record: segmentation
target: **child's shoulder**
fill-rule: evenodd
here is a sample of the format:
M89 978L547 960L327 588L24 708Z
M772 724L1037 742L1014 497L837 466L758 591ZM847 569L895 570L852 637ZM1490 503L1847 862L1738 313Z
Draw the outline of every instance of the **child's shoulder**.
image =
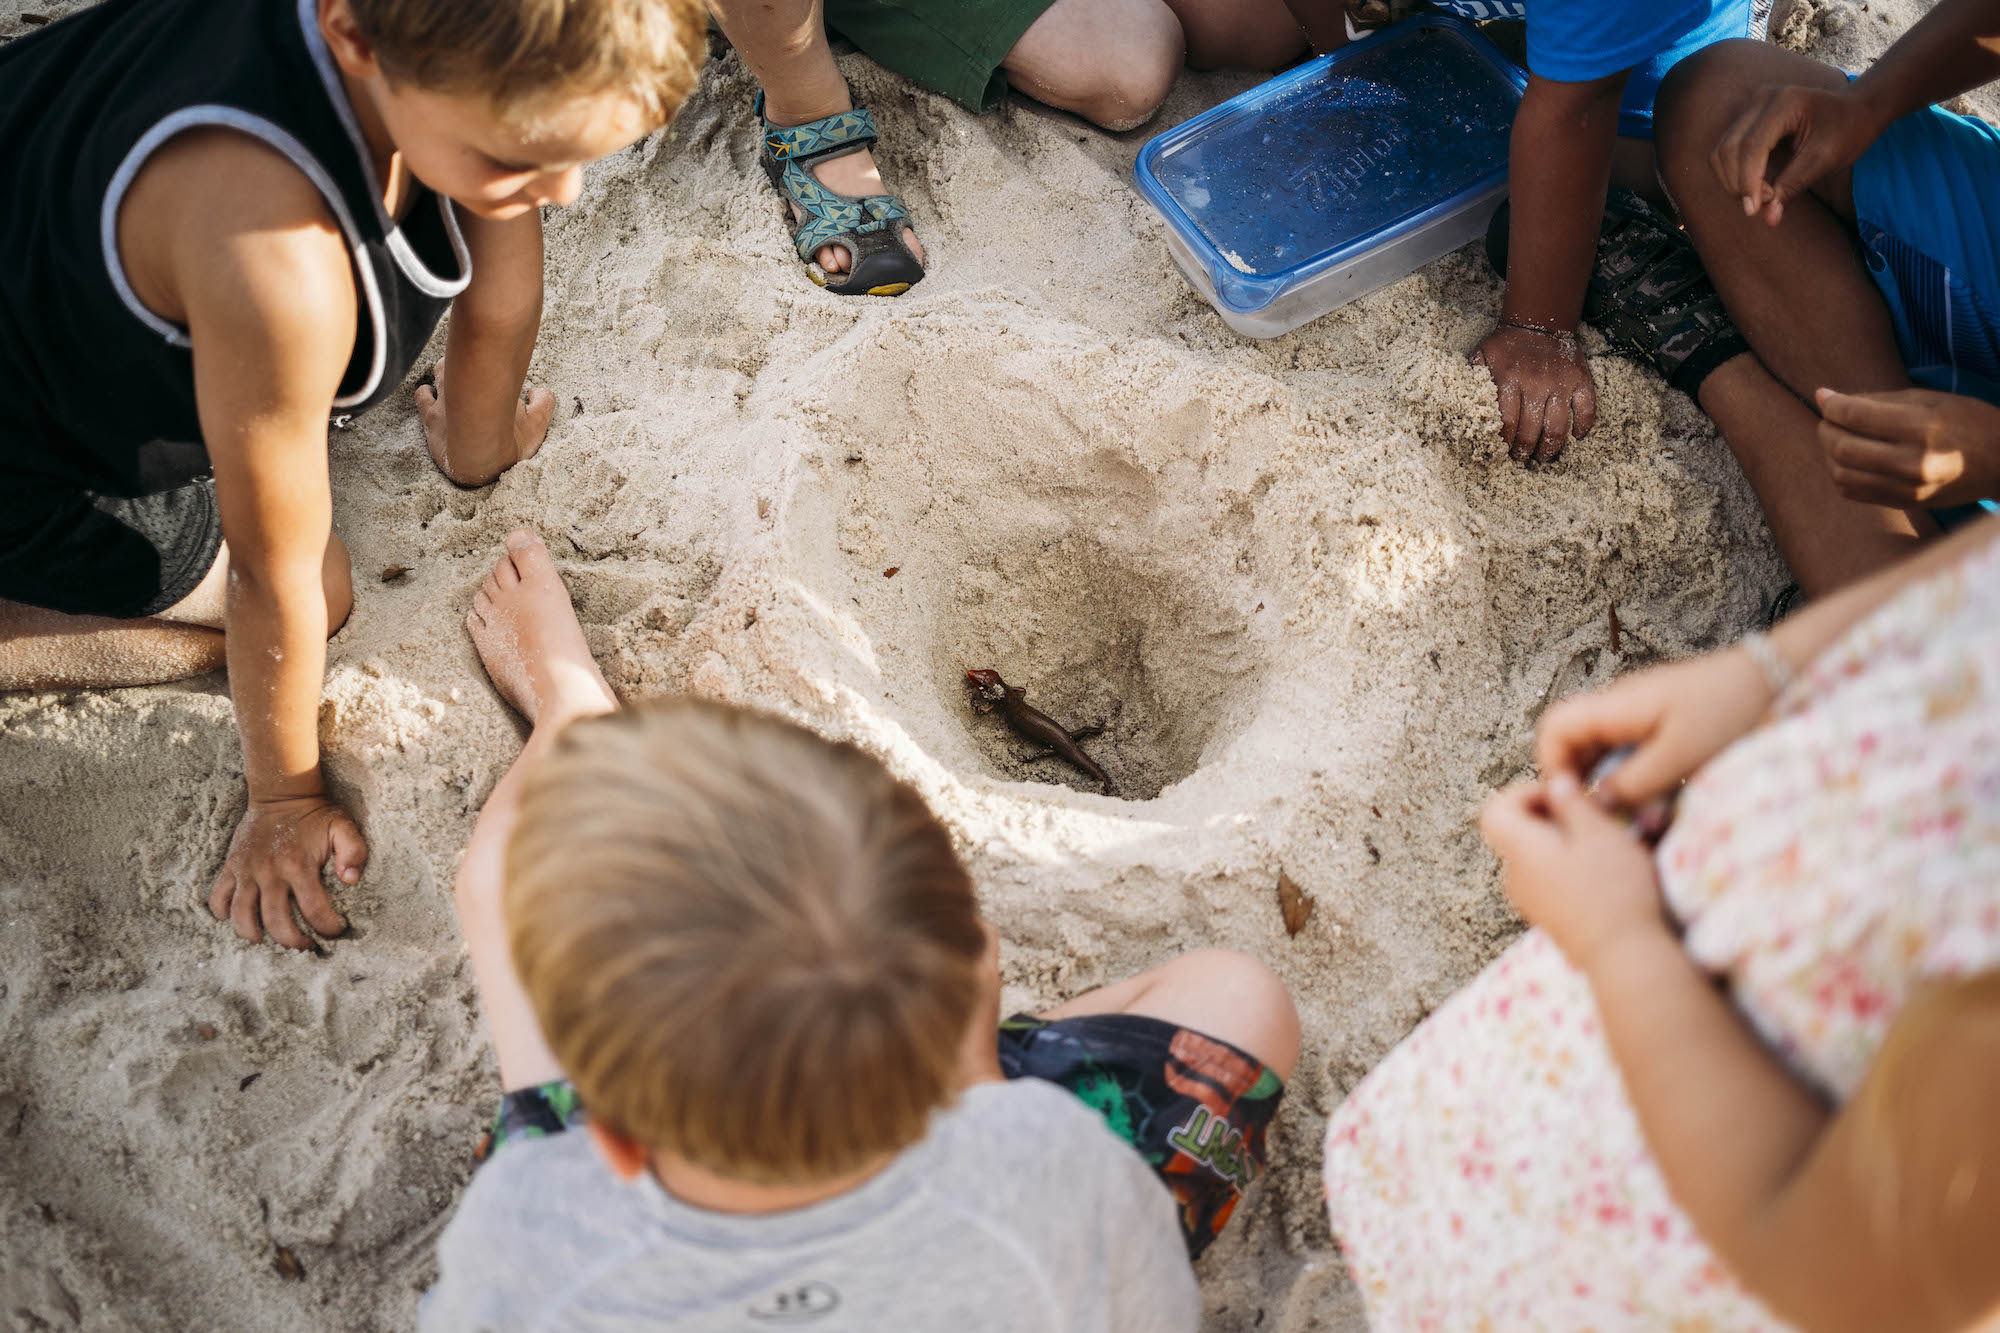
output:
M156 314L183 326L197 293L184 289L203 282L243 287L248 294L267 289L284 307L321 320L331 313L324 306L352 304L351 262L343 232L321 189L292 160L261 139L222 126L192 128L168 141L147 159L118 205L118 253L131 287Z
M980 1199L1014 1198L1036 1212L1049 1203L1147 1197L1153 1190L1150 1172L1133 1148L1113 1133L1100 1113L1063 1088L1040 1079L1022 1078L973 1086L940 1122L942 1184L962 1186Z
M525 1319L528 1310L563 1287L581 1284L592 1267L620 1265L649 1233L638 1191L623 1187L596 1155L586 1133L579 1130L506 1144L479 1168L439 1240L439 1279L424 1301L424 1328L490 1327ZM509 1311L510 1320L491 1321L487 1314Z

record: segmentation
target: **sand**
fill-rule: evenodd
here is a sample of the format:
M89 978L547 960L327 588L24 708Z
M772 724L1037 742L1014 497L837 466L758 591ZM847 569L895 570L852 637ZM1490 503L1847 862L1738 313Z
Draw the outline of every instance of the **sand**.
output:
M532 373L563 405L543 454L483 491L456 491L432 469L408 395L331 438L336 524L355 557L356 612L330 648L321 736L331 782L364 824L374 852L363 883L336 895L355 927L319 957L239 944L201 905L244 800L232 710L220 675L158 689L0 697L0 1303L18 1330L384 1329L408 1326L497 1088L448 888L478 805L515 754L523 730L488 687L459 621L509 527L545 533L609 680L628 700L684 689L771 708L872 748L922 789L955 833L1001 933L1008 1004L1031 1008L1205 944L1247 949L1272 962L1298 995L1308 1046L1273 1138L1274 1167L1200 1269L1213 1330L1361 1329L1319 1198L1316 1164L1326 1114L1378 1058L1520 929L1470 822L1484 794L1528 769L1531 728L1548 701L1642 664L1710 649L1755 624L1785 578L1750 492L1703 416L1644 370L1601 358L1598 430L1556 464L1528 471L1506 460L1486 377L1464 358L1495 315L1498 287L1471 248L1279 341L1232 335L1166 263L1159 226L1128 185L1144 132L1114 137L1020 100L977 119L849 54L842 64L884 127L883 168L922 221L934 275L901 300L835 299L806 283L755 163L748 76L725 49L673 130L592 169L584 199L550 221L547 317ZM1019 763L1022 746L967 708L961 674L994 665L1058 718L1109 725L1094 749L1124 796L1108 799L1061 765ZM1885 46L1917 0L1806 2L1780 11L1788 42L1854 65ZM1185 78L1155 126L1171 125L1255 80L1216 74ZM1274 889L1282 871L1316 900L1304 929L1287 936ZM0 36L24 31L19 0L0 0Z

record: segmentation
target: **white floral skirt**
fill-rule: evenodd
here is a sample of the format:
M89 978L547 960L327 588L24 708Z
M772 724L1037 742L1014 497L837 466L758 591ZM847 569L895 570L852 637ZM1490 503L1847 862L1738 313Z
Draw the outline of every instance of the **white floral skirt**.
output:
M1699 965L1726 979L1734 1004L1798 1075L1837 1101L1851 1095L1912 986L1924 978L2000 967L2000 542L1903 593L1834 644L1783 696L1770 723L1737 743L1689 782L1657 857L1667 903ZM1329 1127L1324 1175L1332 1222L1378 1333L1418 1330L1766 1330L1786 1327L1734 1283L1673 1201L1643 1139L1584 982L1542 933L1531 931L1424 1022L1340 1106Z

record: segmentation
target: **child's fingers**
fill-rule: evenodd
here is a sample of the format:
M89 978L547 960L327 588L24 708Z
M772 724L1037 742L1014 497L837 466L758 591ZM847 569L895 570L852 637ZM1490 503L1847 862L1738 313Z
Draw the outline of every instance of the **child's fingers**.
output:
M1482 837L1503 861L1512 861L1526 853L1547 849L1558 837L1547 816L1541 784L1525 780L1495 793L1485 804L1478 823Z
M1744 201L1746 216L1762 204L1762 167L1753 174L1744 171L1745 144L1752 127L1765 112L1769 101L1769 90L1760 90L1747 110L1722 133L1710 155L1710 164L1719 182L1726 190Z
M1535 736L1536 765L1545 781L1564 774L1578 779L1609 750L1645 739L1656 724L1650 711L1637 706L1629 689L1616 689L1572 696L1557 703L1545 712Z
M1631 809L1672 791L1688 774L1692 765L1686 754L1677 750L1670 736L1656 735L1641 744L1599 786L1599 796L1613 806Z
M213 917L219 921L229 919L236 886L236 874L233 868L225 867L212 889L208 899L208 907Z
M1518 386L1510 381L1499 386L1498 403L1501 420L1501 437L1508 447L1512 456L1518 460L1521 456L1517 442L1520 429L1522 409L1522 396Z
M311 947L310 942L294 921L290 905L294 897L302 898L303 879L295 879L288 885L284 879L274 876L261 884L260 903L263 927L274 941L287 948L303 950Z
M296 882L293 895L306 922L316 932L324 937L336 937L346 930L346 922L335 908L318 876L314 874ZM310 947L304 942L292 947ZM288 911L285 917L289 925L290 916Z
M1877 473L1848 468L1838 464L1829 464L1829 476L1838 491L1845 498L1860 503L1899 508L1918 502L1927 488L1919 483L1896 479Z
M1774 227L1781 221L1785 204L1805 193L1829 167L1828 154L1809 138L1805 143L1796 145L1793 156L1769 187L1769 201L1764 210L1766 222Z
M357 826L347 819L337 819L333 823L330 833L336 872L342 883L355 884L365 868L369 854L367 845Z
M1736 192L1753 202L1753 213L1772 201L1783 198L1765 181L1772 155L1779 145L1789 139L1795 141L1803 128L1801 107L1788 89L1779 89L1767 94L1761 105L1742 125L1742 130L1734 145L1734 170L1737 183Z
M1538 456L1545 429L1545 418L1550 400L1546 397L1534 397L1523 394L1521 398L1521 412L1517 438L1516 457L1524 460Z
M1569 438L1570 428L1570 410L1568 397L1558 394L1551 394L1544 403L1540 445L1535 456L1541 461L1548 461L1557 456Z
M1580 439L1588 435L1594 426L1597 406L1594 386L1586 385L1573 395L1570 402L1572 418L1572 431L1575 438Z
M1878 474L1884 477L1913 483L1924 481L1924 450L1904 444L1885 442L1879 438L1860 434L1824 419L1817 426L1818 442L1830 463L1852 471Z
M1915 443L1922 440L1934 414L1930 398L1921 396L1921 391L1900 391L1866 394L1846 394L1822 387L1815 394L1815 401L1823 420L1878 440Z
M261 884L244 876L239 872L230 912L232 924L239 938L254 943L262 939L262 931L259 922L259 909L263 891Z
M1586 792L1580 781L1568 775L1561 775L1549 781L1546 787L1547 806L1554 821L1571 840L1603 835L1608 832L1629 836L1623 825Z

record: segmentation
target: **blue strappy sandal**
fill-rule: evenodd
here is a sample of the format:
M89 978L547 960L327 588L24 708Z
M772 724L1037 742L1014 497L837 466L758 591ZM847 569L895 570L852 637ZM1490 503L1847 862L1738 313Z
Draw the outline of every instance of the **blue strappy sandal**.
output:
M804 219L793 226L795 248L813 281L835 294L900 295L924 277L924 266L903 239L903 229L914 224L901 200L889 194L855 198L828 190L811 172L812 165L824 159L860 151L877 141L878 134L870 111L860 108L793 127L777 127L764 118L764 98L760 91L754 106L764 132L760 163L780 195L797 205ZM829 282L814 260L818 251L829 244L841 246L850 255L850 267L837 283Z

